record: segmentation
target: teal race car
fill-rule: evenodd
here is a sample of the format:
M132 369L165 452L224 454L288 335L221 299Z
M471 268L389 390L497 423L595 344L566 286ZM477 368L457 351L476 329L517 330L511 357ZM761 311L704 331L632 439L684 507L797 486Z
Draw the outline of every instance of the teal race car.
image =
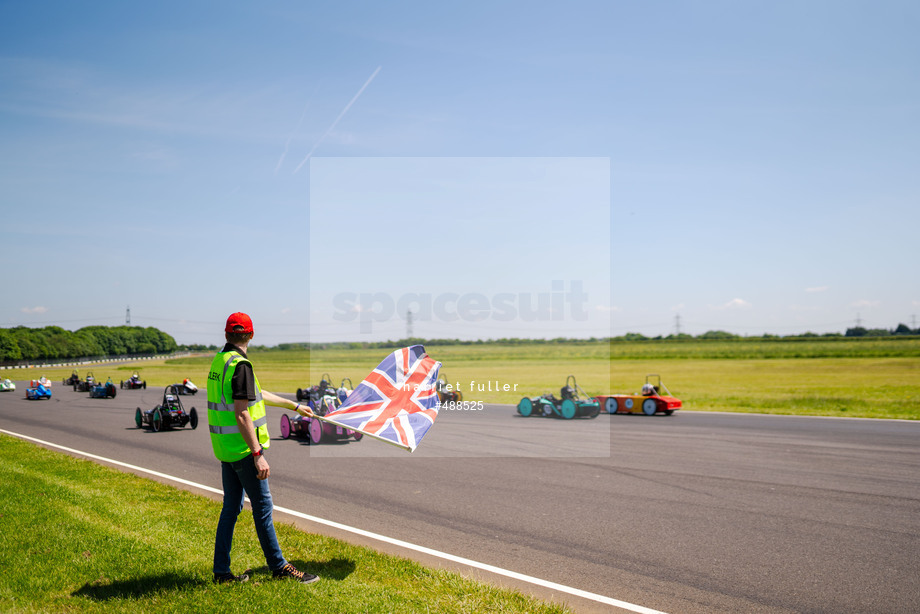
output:
M117 388L112 381L110 377L104 384L100 383L95 385L89 390L91 398L115 398L117 392Z
M556 398L552 393L547 393L539 397L523 397L517 406L517 412L524 417L537 416L570 419L577 417L596 418L600 411L600 403L595 399L589 397L576 382L574 375L569 375L566 381L566 385L560 389L560 398Z

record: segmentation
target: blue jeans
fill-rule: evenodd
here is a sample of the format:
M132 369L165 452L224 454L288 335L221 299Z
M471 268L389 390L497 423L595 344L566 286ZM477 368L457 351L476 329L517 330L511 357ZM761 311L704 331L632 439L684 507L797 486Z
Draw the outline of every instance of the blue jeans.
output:
M237 462L222 462L223 504L216 533L213 570L216 575L230 574L230 555L234 530L238 516L243 508L244 494L250 498L256 531L268 566L272 571L279 570L288 563L283 556L277 540L272 518L273 506L268 480L258 480L254 457L250 455Z

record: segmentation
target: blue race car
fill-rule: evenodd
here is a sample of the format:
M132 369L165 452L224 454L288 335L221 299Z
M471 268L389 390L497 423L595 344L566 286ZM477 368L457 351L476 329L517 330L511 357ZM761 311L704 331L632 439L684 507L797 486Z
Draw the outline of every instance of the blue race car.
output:
M33 385L26 389L26 399L31 400L50 399L52 395L50 386L47 386L43 383L33 380L32 383Z
M105 384L98 384L89 389L91 399L92 398L115 398L117 390L117 388L109 377Z

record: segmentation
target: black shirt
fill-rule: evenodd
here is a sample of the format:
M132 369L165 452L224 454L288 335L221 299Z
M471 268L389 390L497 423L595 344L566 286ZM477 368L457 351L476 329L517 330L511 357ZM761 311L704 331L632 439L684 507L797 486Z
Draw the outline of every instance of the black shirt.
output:
M253 371L250 363L246 362L239 362L236 367L231 382L232 399L244 399L250 401L256 401L256 396L255 381ZM227 343L221 352L235 351L245 358L248 358L245 352L241 349L233 344Z

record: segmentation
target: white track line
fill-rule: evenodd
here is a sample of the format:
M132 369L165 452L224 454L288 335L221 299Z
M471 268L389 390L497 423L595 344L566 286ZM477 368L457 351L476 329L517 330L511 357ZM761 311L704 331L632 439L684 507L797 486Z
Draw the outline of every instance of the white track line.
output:
M379 541L467 566L593 601L641 614L666 614L660 611L523 574L400 540L279 506L274 506L274 510L313 522ZM21 434L1 429L1 433L96 460L152 475L167 480L222 495L222 490L145 468L74 449Z

